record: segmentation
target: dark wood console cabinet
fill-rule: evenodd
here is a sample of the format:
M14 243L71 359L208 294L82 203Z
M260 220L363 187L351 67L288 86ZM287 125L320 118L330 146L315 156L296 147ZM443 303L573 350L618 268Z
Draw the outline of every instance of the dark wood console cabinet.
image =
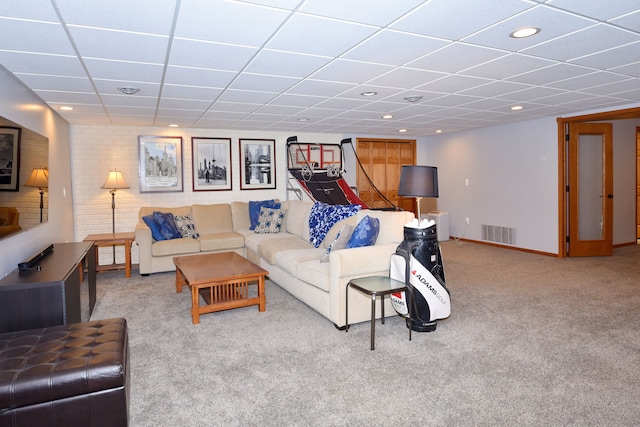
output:
M25 271L15 270L0 281L0 333L88 321L96 301L96 285L95 252L92 242L54 244L54 249L39 262L40 269ZM87 280L83 280L83 263L88 269Z

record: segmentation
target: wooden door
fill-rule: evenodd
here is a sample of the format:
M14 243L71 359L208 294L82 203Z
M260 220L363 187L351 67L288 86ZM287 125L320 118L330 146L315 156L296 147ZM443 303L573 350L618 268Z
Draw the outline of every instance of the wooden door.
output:
M640 126L636 130L636 152L637 150L636 159L636 184L637 188L636 192L637 202L636 207L636 211L637 239L640 239Z
M569 128L569 256L612 256L613 208L613 171L612 148L612 123L570 123Z
M416 212L415 198L399 198L397 193L402 166L407 165L415 165L415 140L364 139L358 138L357 143L357 154L363 169L358 168L357 181L357 186L359 190L361 199L372 208L381 208L390 207L390 203L405 210ZM369 183L372 182L375 188Z

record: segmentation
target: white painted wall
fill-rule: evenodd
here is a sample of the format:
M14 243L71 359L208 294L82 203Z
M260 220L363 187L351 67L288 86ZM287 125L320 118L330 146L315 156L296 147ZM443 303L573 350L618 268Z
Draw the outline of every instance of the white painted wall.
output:
M141 206L166 207L257 200L276 198L286 200L287 160L286 139L297 134L299 142L336 143L343 139L341 134L315 134L271 132L133 127L114 127L79 125L71 125L73 175L77 177L74 181L74 239L80 241L90 234L112 232L111 194L102 187L111 169L121 170L130 188L116 192L116 232L133 231L138 221L138 213ZM182 136L184 191L167 193L141 193L138 178L139 163L138 148L138 139L140 135ZM192 162L191 137L219 137L232 139L232 191L192 191ZM240 190L239 155L239 138L275 139L276 143L275 153L276 167L276 190ZM113 252L111 248L100 248L100 263L107 264L112 262ZM132 262L137 264L139 257L137 248L134 243L132 250ZM116 261L120 263L125 259L121 246L116 252Z
M418 143L418 164L438 166L440 193L438 208L450 213L450 235L481 241L481 225L486 224L516 228L516 247L554 254L558 254L558 220L557 123L554 117L531 121L504 125L470 131L427 137L423 143ZM613 245L635 242L635 126L640 125L640 120L614 120L614 226ZM469 227L465 226L465 217L470 219ZM465 179L469 179L469 185L465 186Z
M516 247L551 253L558 253L557 242L558 222L557 185L557 129L555 119L550 118L520 123L504 125L470 131L428 137L423 144L418 144L418 164L438 166L439 180L439 191L438 208L449 213L450 235L481 241L481 224L516 228ZM470 219L470 226L465 226L465 217ZM467 178L470 185L464 185Z
M72 191L71 193L72 181L70 161L69 134L69 125L36 96L0 66L0 115L10 120L49 138L49 187L48 191L49 213L49 221L32 229L6 238L0 241L0 278L17 268L18 263L31 255L46 244L73 241Z

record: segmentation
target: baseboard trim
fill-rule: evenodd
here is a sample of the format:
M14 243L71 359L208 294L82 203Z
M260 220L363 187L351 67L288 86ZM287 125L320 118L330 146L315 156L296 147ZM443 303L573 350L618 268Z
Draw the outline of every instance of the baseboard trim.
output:
M450 236L450 239L458 241L462 241L480 244L488 246L496 247L514 250L529 253L551 257L560 258L560 255L556 253L545 252L543 251L539 251L523 248L513 246L498 244L498 243L462 238L457 238L453 236Z

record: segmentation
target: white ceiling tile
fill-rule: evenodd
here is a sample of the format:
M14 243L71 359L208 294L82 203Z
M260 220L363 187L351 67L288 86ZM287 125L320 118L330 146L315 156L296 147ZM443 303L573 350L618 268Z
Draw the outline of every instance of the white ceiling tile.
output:
M74 92L69 92L53 90L49 91L45 90L35 90L34 92L47 103L66 104L91 104L102 105L100 99L97 94L85 92L86 93Z
M58 22L58 18L53 8L50 0L31 0L29 1L4 1L0 2L0 16L33 20Z
M180 85L190 85L195 83L200 86L218 88L226 88L236 75L235 72L181 67L169 66L166 71L165 82L167 84Z
M36 22L8 19L0 17L0 50L17 51L23 51L35 53L44 53L66 55L76 55L61 24L56 23Z
M155 83L148 83L124 81L112 80L94 79L93 82L96 88L101 95L110 96L121 98L125 97L122 102L126 103L128 98L132 103L134 99L141 97L150 97L153 99L157 99L160 91L160 85ZM119 89L120 88L127 87L139 89L141 90L134 95L124 95Z
M553 61L515 53L479 65L468 69L461 72L461 74L479 77L490 78L498 80L502 80L514 76L550 66L554 64Z
M222 93L222 89L218 88L212 88L193 86L173 85L165 84L162 88L162 97L184 99L207 100L212 101L217 98Z
M18 73L23 72L33 74L41 74L65 76L86 77L86 73L79 60L76 56L57 55L45 54L36 54L21 52L16 52L0 51L0 64L13 71Z
M308 55L268 50L262 50L248 65L245 70L247 72L302 78L307 77L331 61L331 58L312 55Z
M216 43L190 40L177 38L173 40L169 61L170 65L230 71L239 71L243 69L257 52L258 48Z
M518 83L503 81L493 81L484 85L476 86L466 90L461 91L458 93L465 95L483 97L494 97L521 90L526 88L529 86Z
M243 103L252 104L264 104L275 98L279 94L276 92L263 92L247 90L243 90L227 89L222 93L217 101L221 101L239 104Z
M230 86L231 89L250 91L271 91L284 92L300 80L296 78L271 76L243 73L236 78Z
M325 96L310 96L294 95L286 93L273 99L269 104L272 105L286 105L298 107L310 107L318 104L328 98Z
M633 12L638 10L639 6L636 0L597 1L573 0L550 0L549 4L556 7L576 13L593 17L599 20L605 21L618 16Z
M525 73L507 79L505 80L535 85L543 85L552 83L560 80L564 80L569 78L591 73L594 70L586 68L563 63L559 63L549 67Z
M502 49L514 52L555 39L564 35L594 25L593 20L578 16L543 5L539 5L524 12L482 30L464 39L465 42ZM525 38L513 38L508 35L514 31L524 27L536 27L542 30L534 36Z
M347 59L366 61L371 61L382 64L397 66L405 64L416 58L443 47L448 43L445 41L423 36L411 34L390 30L384 30L377 33L363 43L358 45L342 56Z
M168 49L168 37L127 32L69 26L69 30L73 37L80 54L86 57L147 63L164 64Z
M134 62L103 60L89 58L84 60L86 66L93 79L112 80L136 82L148 82L158 84L161 80L164 67L158 64L146 64Z
M583 92L595 95L608 96L610 95L620 97L622 93L627 93L626 97L635 101L639 98L634 99L635 93L638 87L638 79L630 79L622 81L598 86L582 89Z
M351 0L347 3L342 0L309 0L302 5L300 10L307 13L356 22L380 26L385 26L392 22L424 1L425 0L395 0L392 2L383 1L373 2L369 0Z
M316 80L321 80L339 82L361 84L377 76L393 69L392 66L340 59L338 58L309 77Z
M623 66L617 67L612 68L611 71L632 77L640 77L640 62L636 62L634 63L628 64Z
M111 94L101 94L102 100L105 106L130 106L148 108L155 108L157 104L157 97L153 97L137 95Z
M262 46L282 24L289 15L288 11L274 9L257 5L219 0L187 0L182 1L175 33L176 37L188 38L248 46Z
M288 106L280 105L268 104L261 107L251 114L250 117L255 117L262 114L277 115L285 117L292 116L297 114L305 110L305 107L301 107Z
M598 69L611 69L628 63L630 57L635 57L640 59L640 37L638 42L633 43L590 55L585 56L569 62L576 64L591 67Z
M418 90L447 93L456 93L489 83L489 80L481 78L453 74L417 87Z
M451 40L458 40L481 29L486 26L493 24L531 7L531 5L519 0L487 0L480 2L476 0L433 0L425 3L415 11L402 18L397 22L391 25L392 28L430 36L439 37Z
M555 95L564 92L563 90L550 87L533 86L529 86L525 89L514 92L509 93L502 95L498 95L495 97L502 99L511 100L518 103L527 102L544 97Z
M56 4L65 22L69 24L147 33L167 35L170 33L176 4L176 0L138 0L134 1L126 0L92 1L62 0L56 0Z
M415 61L408 63L406 67L417 68L425 70L453 73L457 73L461 71L507 55L507 52L460 43L452 43L435 52L429 54Z
M406 68L397 68L377 78L371 80L366 84L404 89L409 89L416 88L425 84L442 78L446 74L429 71Z
M163 97L160 101L159 107L166 109L186 109L193 110L204 111L211 105L212 101L202 100L176 99L171 98Z
M354 87L354 84L341 83L329 81L309 80L305 80L300 82L287 91L287 93L292 94L306 95L330 97L332 96L336 96Z
M168 105L167 106L158 108L157 110L156 117L166 119L188 119L195 120L199 118L204 114L204 110L200 109L186 109L174 108Z
M640 32L640 9L619 18L613 19L610 22L613 24L629 29L633 31ZM635 7L638 8L639 7L636 3Z
M629 79L629 77L620 74L602 71L592 73L555 82L548 84L548 86L553 87L561 88L565 90L581 90L590 87L603 85Z
M333 57L340 55L362 40L375 32L375 28L358 24L354 24L307 15L296 15L283 26L269 42L266 47L271 49Z
M93 93L95 92L88 78L84 77L74 77L52 76L34 75L17 73L18 78L24 82L29 87L35 90L66 91L75 92Z
M563 37L522 50L523 53L556 60L561 61L568 61L604 50L610 49L639 40L639 36L617 28L603 24L598 24L593 26L567 35Z

